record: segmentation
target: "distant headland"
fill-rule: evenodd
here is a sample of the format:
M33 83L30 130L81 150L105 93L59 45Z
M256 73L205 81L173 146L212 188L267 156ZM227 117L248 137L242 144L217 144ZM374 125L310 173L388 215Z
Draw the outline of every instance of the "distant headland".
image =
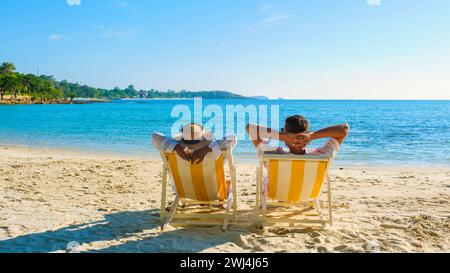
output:
M204 99L250 99L241 95L226 91L188 91L184 90L178 91L171 90L161 91L155 89L145 90L136 90L134 86L130 85L124 89L117 87L113 89L102 89L76 83L71 83L66 80L58 81L52 76L29 74L24 74L17 72L14 64L9 62L5 62L0 65L0 104L83 104L97 102L107 102L118 99L191 99L197 97L201 97Z

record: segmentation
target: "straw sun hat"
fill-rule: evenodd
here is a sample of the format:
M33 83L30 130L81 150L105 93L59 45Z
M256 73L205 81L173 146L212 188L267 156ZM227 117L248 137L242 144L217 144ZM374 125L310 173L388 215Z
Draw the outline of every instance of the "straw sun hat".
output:
M213 138L213 134L205 131L203 127L199 124L191 123L192 124L185 125L182 129L180 134L174 137L174 138L182 143L191 149L198 149L207 146L211 143Z

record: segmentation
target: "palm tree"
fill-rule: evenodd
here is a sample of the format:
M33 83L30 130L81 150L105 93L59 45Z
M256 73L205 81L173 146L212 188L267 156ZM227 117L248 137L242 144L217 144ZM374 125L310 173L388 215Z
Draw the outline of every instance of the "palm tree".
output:
M6 92L6 82L5 78L1 73L0 76L0 101L4 100L3 99L3 97Z
M8 62L4 62L0 67L0 73L3 74L9 74L13 73L16 69L15 65L12 63Z

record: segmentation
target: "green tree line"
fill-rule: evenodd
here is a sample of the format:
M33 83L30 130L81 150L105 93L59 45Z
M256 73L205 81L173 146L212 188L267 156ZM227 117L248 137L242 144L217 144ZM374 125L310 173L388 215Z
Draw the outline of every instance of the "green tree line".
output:
M149 90L136 90L133 84L123 89L117 87L111 90L91 87L91 86L68 82L68 80L58 81L52 76L28 74L24 74L16 72L16 68L13 63L5 62L0 67L0 100L3 100L5 95L10 95L12 99L16 99L19 95L28 97L33 101L47 101L60 99L69 100L76 98L112 99L133 98L187 98L202 97L205 99L216 99L243 98L243 96L224 91L189 91L183 90L178 92L173 90L161 91L153 89Z

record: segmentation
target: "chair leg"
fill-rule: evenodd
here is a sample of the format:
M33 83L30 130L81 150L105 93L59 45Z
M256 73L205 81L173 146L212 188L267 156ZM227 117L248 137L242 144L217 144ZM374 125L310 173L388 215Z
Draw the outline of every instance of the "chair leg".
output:
M319 201L316 198L313 202L314 207L318 214L321 221L324 221L324 218L321 210ZM322 222L322 227L326 227L326 226L325 222Z
M237 199L237 189L233 188L232 191L233 196L232 197L232 201L233 217L233 222L236 223L237 223L237 212L238 208ZM236 184L235 182L234 184ZM230 204L231 206L231 203Z
M233 206L233 222L236 224L238 221L237 212L238 208L237 210L237 204L236 207L234 204Z
M262 211L263 223L263 227L266 227L267 225L267 199L266 201L267 197L265 196L263 196L261 197L262 201Z
M255 208L254 213L255 223L258 224L259 222L260 209L261 209L260 205L261 205L260 199L261 197L260 193L261 189L260 178L260 172L259 167L256 172L256 193Z
M181 198L180 200L181 204L181 208L185 208L187 204L186 199L185 198Z
M268 223L267 214L267 199L268 191L266 181L264 177L262 176L264 175L263 170L264 167L262 163L260 166L259 186L259 190L260 200L262 210L263 228L265 228L266 227ZM263 189L264 187L264 191Z
M232 202L234 203L232 204L233 210L233 220L236 224L237 220L237 206L238 208L237 199L237 186L236 179L237 181L236 167L233 156L232 149L228 148L227 151L227 156L230 173L231 181L232 184L231 187L233 198Z
M327 193L328 201L329 219L329 223L331 227L333 225L332 204L331 186L330 182L331 180L328 174L327 177Z
M230 217L230 212L232 205L233 200L229 198L228 203L227 201L226 212L226 216L224 220L224 224L222 230L225 231L226 231L229 223ZM235 217L234 214L233 217ZM234 208L234 205L233 206Z
M167 217L163 223L162 221L161 227L161 231L163 231L164 230L166 225L172 222L174 215L176 212L177 208L179 204L179 200L180 200L178 196L175 199L175 200L172 205L171 209Z
M229 216L226 216L225 220L224 218L224 223L222 229L223 232L227 231L227 229L229 222Z
M167 186L167 173L168 171L166 167L163 168L162 186L161 201L160 216L160 220L161 224L163 224L165 220L166 212L165 213L166 208L166 204Z

